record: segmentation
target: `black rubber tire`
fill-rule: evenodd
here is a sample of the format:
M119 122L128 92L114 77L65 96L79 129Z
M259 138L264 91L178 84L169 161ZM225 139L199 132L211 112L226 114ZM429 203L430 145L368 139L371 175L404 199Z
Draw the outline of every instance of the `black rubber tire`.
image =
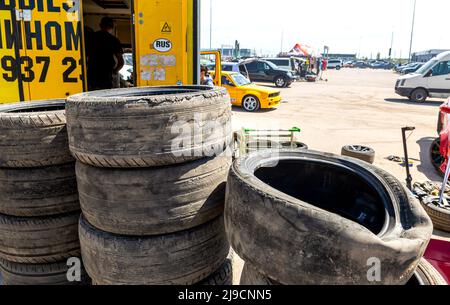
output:
M205 279L195 285L218 286L229 286L233 284L233 251L230 251L230 253L221 266L213 273Z
M355 158L366 162L370 164L373 164L375 160L375 150L369 147L364 146L360 145L347 145L342 148L341 154L344 156Z
M409 286L426 285L448 285L444 278L440 274L426 259L422 258L416 270L410 280L405 284ZM262 285L266 286L271 285L283 285L266 276L257 270L255 267L248 263L245 263L241 276L240 285Z
M341 66L337 66L336 69L337 71L341 70Z
M431 220L417 201L396 178L382 170L358 160L314 151L296 150L282 150L273 155L267 155L267 151L256 152L236 160L231 169L227 184L225 211L225 227L231 246L239 256L278 282L285 284L335 284L373 284L367 280L367 261L373 257L379 258L383 267L382 282L386 284L404 284L412 275L425 251L433 230Z
M281 285L283 285L275 281L264 275L260 272L251 264L246 262L244 265L241 275L240 281L240 285L249 286L262 286Z
M65 110L65 100L49 100L47 101L41 101L22 103L9 104L0 106L0 145L1 149L0 160L0 167L15 168L39 167L69 163L74 161L69 151L66 125Z
M23 264L15 263L0 259L0 271L3 277L3 284L6 285L91 285L91 280L82 266L81 272L81 282L69 282L67 278L67 273L70 267L66 265L66 261L49 264Z
M187 162L220 153L232 143L231 114L230 96L224 88L200 86L180 87L159 87L133 88L97 91L75 95L68 98L67 105L67 115L70 149L75 158L86 164L99 167L132 168L162 166ZM193 136L185 136L187 132L191 133L195 129L202 137L202 143L198 143ZM178 128L177 123L185 122L184 128ZM211 122L219 128L212 128Z
M425 102L427 100L428 94L426 90L422 88L417 88L411 93L410 98L411 101L421 103Z
M288 82L287 81L286 77L282 76L277 76L274 81L275 86L279 88L282 88L287 87ZM280 83L277 81L282 80L283 80L282 84L280 81Z
M422 205L430 217L433 223L435 229L441 230L446 232L450 232L450 209L446 209L435 204L432 202L438 202L440 198L431 196L427 196L421 200Z
M143 169L118 169L96 168L77 162L77 175L81 206L87 221L97 228L106 232L125 235L155 235L171 233L192 228L214 219L223 214L225 195L226 180L232 159L224 154L213 158L207 158L175 166Z
M83 262L88 273L95 283L101 285L190 285L198 282L207 277L220 267L229 253L230 249L224 229L222 216L199 227L171 234L145 237L136 237L116 235L104 232L95 228L82 216L80 222L80 239Z
M66 260L67 258L80 256L80 248L78 238L78 224L79 212L54 216L26 218L7 216L0 213L0 258L13 262L35 264L44 264L57 262Z
M441 167L445 160L445 158L441 155L440 150L440 146L441 140L440 138L436 138L432 143L430 147L430 159L433 166L436 171L442 177L446 174L442 171Z
M8 215L29 217L36 216L47 216L61 214L80 210L75 173L75 163L37 168L0 168L0 213Z
M437 135L439 136L443 130L443 122L441 118L442 114L443 115L440 111L438 115L437 126Z

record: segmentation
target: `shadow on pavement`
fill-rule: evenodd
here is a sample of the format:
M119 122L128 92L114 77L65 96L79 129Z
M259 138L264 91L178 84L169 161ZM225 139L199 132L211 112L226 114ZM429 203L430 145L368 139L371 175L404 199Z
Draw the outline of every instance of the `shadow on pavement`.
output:
M392 98L388 98L384 101L391 103L405 104L410 105L430 106L439 106L443 104L443 101L427 101L423 103L413 102L412 102L407 99Z
M431 145L435 138L431 137L427 137L421 139L417 141L417 145L418 143L420 147L420 163L417 167L417 170L422 173L431 181L440 181L443 179L436 172L431 162L430 151Z

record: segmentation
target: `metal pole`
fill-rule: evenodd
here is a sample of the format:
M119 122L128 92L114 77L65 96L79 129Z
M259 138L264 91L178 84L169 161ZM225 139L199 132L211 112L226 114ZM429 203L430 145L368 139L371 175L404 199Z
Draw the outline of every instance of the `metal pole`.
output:
M412 22L411 37L410 44L409 55L408 60L411 61L412 49L413 40L414 32L415 21L416 7L416 0L414 0L414 4L413 15Z
M212 21L213 9L212 0L210 0L210 50L212 50Z
M280 53L284 52L283 51L283 47L284 33L284 29L282 29L281 38L281 48Z
M409 159L407 147L407 143L406 132L409 131L414 131L415 129L415 127L405 127L403 128L402 129L402 134L404 151L405 159L405 164L407 176L406 181L408 189L412 190L412 177L410 173L409 163Z
M391 40L391 44L389 58L391 61L392 57L394 39L394 32L393 30Z

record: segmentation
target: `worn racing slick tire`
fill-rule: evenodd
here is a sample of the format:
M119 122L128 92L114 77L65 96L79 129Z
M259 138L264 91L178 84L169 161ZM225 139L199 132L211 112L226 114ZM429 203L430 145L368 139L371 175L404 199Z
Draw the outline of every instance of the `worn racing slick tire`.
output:
M383 267L381 284L405 284L412 275L425 251L432 234L432 222L418 202L396 178L384 171L359 160L319 152L302 150L256 151L236 160L231 168L228 180L225 209L225 223L227 235L232 247L240 257L276 281L285 284L373 284L367 277L368 263L378 258Z
M74 161L69 151L65 112L65 100L47 100L45 101L26 102L10 104L0 105L0 167L13 168L20 168L39 167L69 163Z
M84 215L89 223L101 230L111 233L127 235L155 235L171 233L192 228L210 221L223 214L225 195L225 188L228 172L231 165L231 158L223 154L216 157L202 159L182 164L165 167L126 169L97 168L77 162L77 178L81 205Z
M57 215L80 210L75 172L75 162L67 164L32 168L0 168L0 213L8 215L28 217Z
M201 86L168 86L166 87L153 87L133 88L97 91L75 95L68 98L66 107L70 149L75 158L86 164L99 167L128 168L163 166L187 162L219 154L232 143L231 116L231 105L229 95L225 88Z
M88 273L95 283L99 285L189 285L197 283L208 277L223 264L230 250L224 229L223 216L219 217L203 225L187 230L169 234L142 237L117 235L98 230L94 227L82 216L80 220L80 239L83 262Z

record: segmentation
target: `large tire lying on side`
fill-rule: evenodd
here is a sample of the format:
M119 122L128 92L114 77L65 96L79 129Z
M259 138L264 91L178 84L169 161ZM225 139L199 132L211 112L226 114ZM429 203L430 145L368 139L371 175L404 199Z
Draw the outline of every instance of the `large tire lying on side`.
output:
M375 150L369 147L358 145L347 145L342 148L341 154L344 156L355 158L366 162L370 164L373 164L375 160Z
M75 173L75 162L63 165L50 166L35 168L0 168L0 213L15 216L24 216L28 217L37 216L45 216L61 214L80 210Z
M422 205L430 217L433 223L435 229L441 230L446 232L450 232L450 209L447 209L438 205L439 197L429 196L422 199Z
M229 95L224 88L199 86L179 87L154 87L110 90L85 93L69 97L67 104L67 114L70 149L72 153L79 161L92 166L117 168L162 166L190 161L222 153L232 141L231 120L231 105Z
M82 255L86 270L95 283L99 285L188 285L197 283L210 275L222 265L230 250L224 230L223 217L218 218L199 227L171 234L145 237L135 237L110 234L95 228L82 216L80 222L80 238Z
M279 157L268 156L267 151L253 153L235 161L228 177L225 211L225 226L231 246L239 256L276 281L285 284L373 284L367 276L369 262L379 259L382 266L381 284L404 284L412 275L425 251L432 233L432 222L419 203L398 180L386 172L368 164L354 159L319 152L300 150L282 150L275 152Z
M78 226L79 212L71 213L54 216L25 218L19 217L7 216L0 213L0 258L13 262L35 264L44 264L63 261L71 257L80 257L80 249L78 237Z
M169 167L159 167L144 169L120 169L96 168L77 162L77 175L81 206L87 221L97 228L107 232L126 235L155 235L171 233L192 228L214 219L223 214L226 181L232 158L222 155L214 158L208 158Z
M264 286L277 285L281 285L281 284L271 279L260 272L252 265L249 263L245 263L242 272L240 281L240 285L244 285L248 286L251 285Z
M405 284L409 286L428 285L448 285L444 278L439 273L428 261L422 258L416 270L410 280ZM248 263L245 263L242 273L240 283L242 285L265 285L263 286L272 285L281 285L281 284L271 279L260 272L255 267Z
M70 153L68 146L68 139L66 127L65 108L65 100L50 100L48 101L41 101L11 104L0 106L0 145L1 149L0 160L0 167L17 168L38 167L62 164L73 162L73 158Z
M49 264L19 264L0 259L0 271L3 276L4 285L90 285L90 279L82 265L80 272L81 277L79 282L76 281L72 282L69 281L67 276L68 272L71 274L69 267L65 261Z

